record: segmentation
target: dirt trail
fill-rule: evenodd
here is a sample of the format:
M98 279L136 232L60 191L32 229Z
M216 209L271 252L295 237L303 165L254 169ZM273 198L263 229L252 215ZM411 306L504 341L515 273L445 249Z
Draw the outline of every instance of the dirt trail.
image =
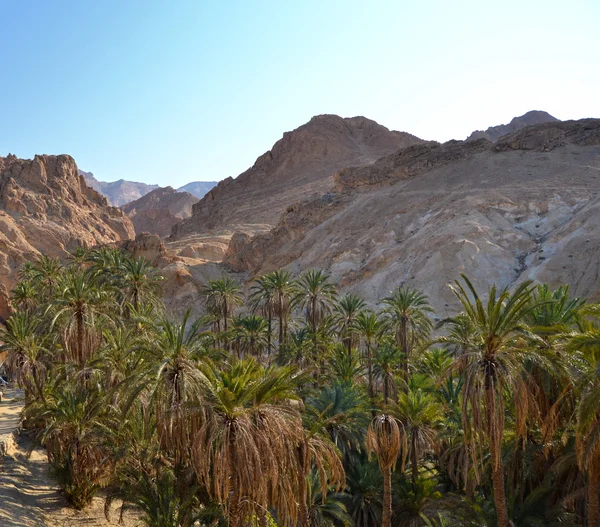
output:
M105 520L104 513L104 500L98 496L85 511L77 511L69 507L64 497L59 491L56 483L51 476L45 450L35 447L31 438L24 434L16 437L16 443L9 443L7 455L0 458L0 527L104 527L118 524L118 511L112 511L111 523ZM10 434L18 428L22 406L18 398L19 392L7 390L6 397L0 405L0 434ZM141 523L128 514L123 525L133 527Z

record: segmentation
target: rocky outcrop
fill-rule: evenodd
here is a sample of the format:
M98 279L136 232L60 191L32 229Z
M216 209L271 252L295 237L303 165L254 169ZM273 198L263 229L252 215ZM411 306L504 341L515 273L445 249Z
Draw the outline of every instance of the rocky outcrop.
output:
M132 221L134 225L136 233L148 232L162 236L168 236L171 232L173 225L191 216L192 207L199 199L187 192L179 192L170 187L164 187L152 191L139 199L125 205L122 208Z
M525 127L538 124L555 122L559 120L554 117L545 111L530 111L523 115L513 118L509 124L493 126L484 131L478 130L472 133L467 139L467 141L481 139L485 139L494 142L502 136L508 134L515 132Z
M116 207L119 207L136 200L154 190L160 187L157 185L150 185L145 183L128 181L123 179L113 182L108 182L98 181L91 172L85 172L80 170L79 172L85 179L87 184L95 190L103 195L108 199L110 204Z
M379 161L368 170L363 167L341 171L336 174L336 192L291 207L271 232L254 237L234 235L224 261L235 271L248 271L252 276L284 266L296 273L312 268L328 269L344 291L354 291L374 303L403 282L424 290L442 315L458 308L447 284L465 271L481 289L494 282L502 287L530 278L556 285L570 283L574 294L600 299L600 119L550 123L529 127L499 139L495 145L484 139L473 142L452 142L440 145L430 143L411 147Z
M407 133L391 131L371 120L361 117L345 119L332 115L321 115L313 118L306 124L291 132L287 132L270 150L258 158L253 166L235 179L229 178L222 181L194 206L192 217L173 227L172 238L178 238L193 233L213 231L242 226L247 230L249 225L274 226L289 206L301 200L326 193L333 183L333 174L344 167L368 165L400 148L422 143L420 139Z
M0 158L0 317L8 312L8 295L13 286L19 269L24 262L35 259L42 254L61 258L66 256L70 250L82 245L92 246L126 239L134 236L133 224L120 209L109 206L107 199L86 185L84 178L80 176L74 160L69 155L51 156L37 156L32 160L24 160L11 155Z

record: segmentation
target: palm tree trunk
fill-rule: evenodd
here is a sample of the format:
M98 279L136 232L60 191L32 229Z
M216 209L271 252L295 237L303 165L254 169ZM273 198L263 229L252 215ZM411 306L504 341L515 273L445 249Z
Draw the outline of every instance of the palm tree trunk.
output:
M80 312L76 312L76 320L77 342L77 361L79 365L84 365L84 325L83 314Z
M413 432L411 439L412 442L411 447L412 483L416 493L416 488L419 474L418 469L418 462L416 444L416 438Z
M600 472L593 465L589 473L589 478L587 490L587 527L600 527Z
M404 378L405 382L408 382L409 374L409 364L410 352L408 338L408 330L407 332L408 323L407 319L404 315L401 320L401 347L404 354Z
M384 379L384 404L388 405L389 394L390 396L389 378L388 374L385 374Z
M368 393L370 398L374 398L373 375L372 354L369 343L367 343L367 351L368 373Z
M242 527L243 517L242 518L241 496L238 489L237 482L233 489L229 509L229 523L230 527Z
M272 342L272 311L269 307L268 318L268 334L267 351L267 355L269 358L271 354Z
M504 469L501 457L501 452L502 430L497 428L502 428L495 422L497 409L495 394L493 386L493 380L488 379L485 392L486 398L486 403L485 407L490 449L490 456L492 467L492 482L498 527L510 527L505 490L504 473Z
M303 442L297 449L297 453L299 461L300 469L297 476L299 511L299 527L310 527L307 500L307 477L308 467L307 444Z
M386 469L383 469L384 486L383 503L382 527L391 527L392 504L391 481L391 467L387 467Z

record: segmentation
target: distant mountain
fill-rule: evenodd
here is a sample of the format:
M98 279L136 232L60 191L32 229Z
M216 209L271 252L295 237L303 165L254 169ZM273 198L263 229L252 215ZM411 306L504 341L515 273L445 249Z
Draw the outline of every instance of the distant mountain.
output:
M274 226L290 205L314 195L321 195L330 188L335 173L344 167L370 165L381 157L392 153L401 148L421 143L421 139L408 133L393 131L365 117L342 118L336 115L317 115L305 124L294 130L283 134L283 138L276 142L271 150L260 156L252 167L234 179L230 177L220 182L194 206L192 217L174 226L173 239L189 234L217 230L226 227L245 225L252 229L262 229L266 226Z
M87 172L79 170L80 175L84 177L87 184L95 190L106 196L112 206L120 207L143 196L160 187L157 185L153 185L137 182L127 181L122 179L114 182L106 182L98 181L91 172Z
M534 110L535 111L530 111L521 116L514 117L509 124L493 126L484 131L480 130L474 131L467 139L467 141L484 138L494 142L504 135L515 132L527 126L557 121L559 120L546 112Z
M172 226L182 220L191 217L193 204L200 200L188 192L180 192L168 187L155 189L142 197L121 207L124 212L129 216L132 221L137 235L144 232L166 236L170 234Z
M217 185L217 181L199 181L195 182L191 182L177 189L178 192L187 192L200 199L204 197L211 189Z

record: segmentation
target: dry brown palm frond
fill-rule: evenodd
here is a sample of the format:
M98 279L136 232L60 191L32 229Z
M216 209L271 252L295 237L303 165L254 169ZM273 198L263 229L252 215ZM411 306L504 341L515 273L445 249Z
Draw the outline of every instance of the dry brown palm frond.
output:
M373 419L368 428L366 442L367 450L367 454L375 453L382 471L390 468L394 469L398 458L401 453L401 470L403 471L405 466L408 450L408 439L403 426L393 417L385 414L381 414Z

